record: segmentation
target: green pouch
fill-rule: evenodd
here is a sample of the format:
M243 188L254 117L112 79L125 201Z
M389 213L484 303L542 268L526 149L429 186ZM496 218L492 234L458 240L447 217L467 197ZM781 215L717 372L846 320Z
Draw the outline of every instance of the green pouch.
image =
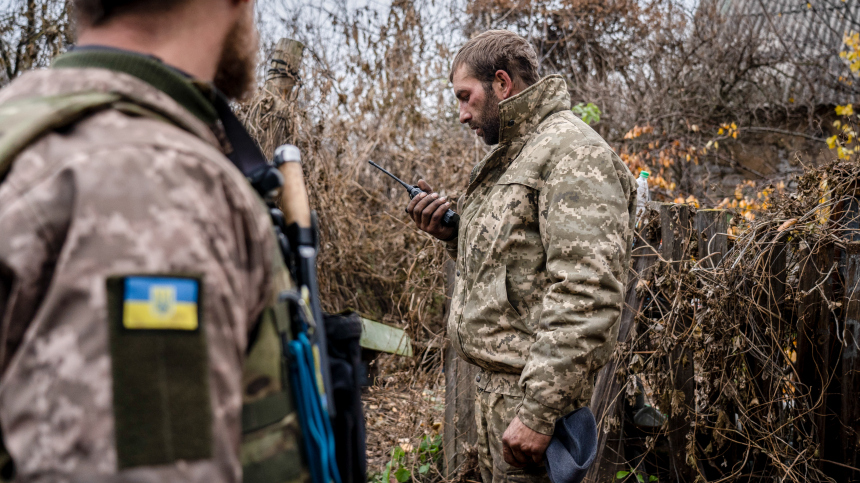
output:
M286 303L279 302L265 310L254 334L246 360L243 377L243 409L242 413L243 431L240 460L243 466L243 482L248 483L289 483L309 481L309 475L302 451L300 427L290 388L288 361L283 352L283 338L289 338L290 323Z

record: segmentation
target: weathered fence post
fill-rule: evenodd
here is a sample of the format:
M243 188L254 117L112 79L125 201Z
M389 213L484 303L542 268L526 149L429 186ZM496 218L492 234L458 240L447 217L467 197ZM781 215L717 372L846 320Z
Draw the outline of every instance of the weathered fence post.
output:
M589 405L598 422L598 443L597 456L584 481L591 483L599 483L614 481L617 471L626 469L626 459L624 454L623 437L624 414L623 410L624 396L621 392L625 381L619 379L616 375L619 368L627 365L627 360L620 359L626 355L617 352L598 373L595 388ZM640 280L644 279L647 271L657 261L656 248L659 242L656 229L649 227L643 230L643 239L637 235L631 259L631 270L627 279L625 303L623 307L617 340L621 344L629 344L632 338L637 315L641 312L646 296L639 296L637 290Z
M285 101L289 98L292 91L299 79L299 75L302 58L305 47L301 42L291 39L285 38L281 38L277 43L271 56L270 63L266 78L266 89L275 94L276 94L280 101Z
M698 240L698 258L705 261L701 265L707 268L714 268L719 264L727 252L728 248L728 238L727 233L728 229L729 213L724 210L697 210L695 221L696 232Z
M827 391L829 383L831 366L830 361L830 332L831 310L827 302L832 299L833 251L831 246L825 245L803 248L800 272L800 290L801 294L797 334L797 367L801 384L807 388L809 396L808 401L812 413L811 419L815 427L813 433L820 452L823 451L826 441Z
M784 328L783 323L784 312L782 307L785 302L785 298L788 269L788 251L789 245L786 241L789 233L785 232L774 241L768 258L764 260L768 268L767 288L768 294L766 300L772 327L780 334ZM766 392L766 396L773 400L779 399L773 394ZM769 380L768 387L773 387L773 381ZM780 363L783 361L771 361L775 363ZM783 351L784 348L777 348Z
M463 466L467 464L469 450L477 443L477 428L474 411L476 393L475 388L475 377L479 372L478 368L460 359L448 343L445 348L444 368L446 385L445 400L445 417L443 433L443 446L445 462L445 470L447 478L453 478ZM445 311L446 317L450 310L450 303L454 285L455 265L453 261L448 261L445 265L447 298Z
M243 121L252 136L258 143L264 154L273 156L275 149L286 142L296 143L296 132L293 117L296 95L304 48L303 43L282 37L277 43L271 54L267 76L262 90L248 106L248 111L243 110ZM305 176L311 174L308 170L309 164L304 163ZM308 185L314 185L313 179L308 177Z
M837 480L855 483L860 483L860 470L851 470L847 468L860 468L860 346L860 265L860 191L855 185L853 193L846 193L847 197L838 204L831 217L831 223L835 222L840 229L843 246L837 252L840 256L840 273L844 281L842 327L836 322L837 337L842 338L842 345L834 344L833 364L837 370L839 389L830 392L836 394L831 398L830 411L839 413L839 424L831 427L841 435L835 449L842 452L839 458L827 458L843 463L845 467L840 466L841 474L836 476ZM837 354L841 349L841 357Z
M696 256L699 261L698 267L712 269L719 265L728 250L728 238L729 212L721 209L699 209L695 215L695 232L697 239L697 251Z
M691 326L691 314L683 314L672 329L680 341L671 351L667 360L667 369L673 381L673 394L669 396L673 407L676 403L681 406L681 410L671 409L667 437L670 448L670 457L678 482L693 482L697 471L687 463L687 437L691 429L689 418L691 410L695 412L695 386L693 353L680 342L686 338ZM661 254L675 270L680 270L684 262L689 259L688 248L691 232L690 208L686 205L674 204L662 204L660 211L662 242Z
M782 355L786 347L772 341L778 341L783 333L783 325L782 318L785 313L782 307L786 284L787 245L785 241L790 232L784 232L775 234L772 240L761 240L761 255L757 256L754 266L748 268L756 274L747 288L751 291L750 317L743 327L744 334L750 345L742 354L752 385L753 394L762 404L741 408L731 408L734 422L740 409L751 414L767 411L768 415L762 419L772 425L772 430L784 423L780 418L784 409L780 403L783 399L776 394L781 390L780 379L785 361ZM763 471L772 461L767 451L753 451L745 457L735 453L728 461L740 463L750 458L753 472ZM740 468L731 465L729 471L736 471ZM738 444L728 443L733 445L734 450L740 449Z
M842 410L844 461L847 465L856 468L860 468L860 351L857 346L860 342L860 242L848 243L847 250L847 276L845 286L845 302L846 312L844 332L845 345L842 355ZM860 481L860 473L855 472L852 476L852 481Z

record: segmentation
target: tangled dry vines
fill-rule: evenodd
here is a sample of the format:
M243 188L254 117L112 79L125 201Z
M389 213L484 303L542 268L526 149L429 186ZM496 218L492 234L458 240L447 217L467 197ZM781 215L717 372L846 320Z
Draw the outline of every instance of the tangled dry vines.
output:
M860 478L857 453L858 407L858 286L857 255L860 241L858 191L860 164L856 159L808 169L798 180L797 192L789 196L776 195L769 208L743 227L736 239L726 236L727 212L712 210L695 211L683 205L662 206L659 217L654 213L638 239L636 253L644 270L636 275L633 302L641 305L628 337L617 347L615 376L622 385L623 414L606 413L603 428L623 434L622 455L607 455L616 465L604 465L603 475L621 467L642 475L656 475L660 481L849 481ZM666 418L651 425L633 424L633 415L644 403L652 402Z

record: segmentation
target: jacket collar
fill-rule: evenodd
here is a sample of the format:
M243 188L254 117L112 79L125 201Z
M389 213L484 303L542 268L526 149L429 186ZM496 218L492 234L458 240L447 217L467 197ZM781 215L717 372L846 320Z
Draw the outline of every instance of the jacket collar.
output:
M550 75L517 94L499 103L500 131L500 143L472 170L466 196L472 193L480 180L489 172L500 167L506 168L518 151L525 143L528 136L548 117L558 112L570 109L571 104L567 86L561 75Z
M56 69L71 68L102 68L131 75L145 82L168 95L179 104L208 125L214 125L219 119L213 103L213 96L210 89L206 92L197 85L191 76L162 62L158 58L135 52L101 46L77 47L54 60L52 67Z
M121 72L100 68L64 68L60 69L43 69L29 72L14 81L3 90L3 100L8 102L19 98L87 92L101 92L118 94L135 104L167 118L177 125L217 147L221 145L212 128L177 102L167 94L134 76Z
M571 108L571 103L566 84L562 76L556 74L547 76L521 92L499 103L500 129L499 145L508 144L519 138L527 136L534 131L541 122L551 115Z

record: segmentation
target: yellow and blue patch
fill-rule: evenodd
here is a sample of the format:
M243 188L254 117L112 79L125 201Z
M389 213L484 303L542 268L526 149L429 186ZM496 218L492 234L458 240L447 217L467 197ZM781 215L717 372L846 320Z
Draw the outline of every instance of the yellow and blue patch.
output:
M199 284L198 280L187 278L155 277L126 277L124 281L123 314L123 325L126 329L139 330L179 330L192 331L198 329L198 306Z

